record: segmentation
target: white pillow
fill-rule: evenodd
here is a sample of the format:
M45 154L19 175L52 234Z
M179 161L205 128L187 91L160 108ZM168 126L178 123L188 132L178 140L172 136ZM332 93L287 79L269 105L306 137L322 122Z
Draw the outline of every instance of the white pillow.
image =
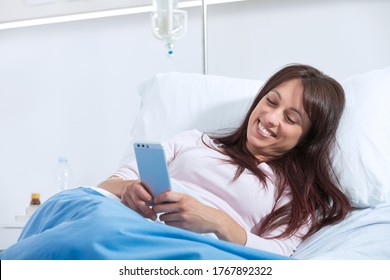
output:
M390 100L390 67L380 70L378 70L355 76L344 81L342 84L346 93L346 107L341 120L337 135L337 140L340 148L335 150L334 166L340 177L340 181L342 188L351 200L354 207L367 207L376 205L382 202L390 202L390 112L389 108Z
M139 91L142 101L141 108L133 128L133 140L141 141L161 141L181 131L196 128L201 131L215 131L220 129L237 127L244 117L250 105L263 83L259 81L209 75L181 73L171 72L157 75L140 86ZM339 175L343 190L350 199L355 207L366 207L390 200L390 113L386 107L390 104L390 68L386 68L353 77L342 83L346 93L346 106L337 135L337 139L340 149L336 149L334 155L334 167ZM131 155L131 146L129 150Z
M132 135L134 140L160 141L172 136L181 131L195 128L201 131L209 132L221 129L237 127L241 121L245 116L248 109L264 82L258 81L241 79L218 76L187 73L182 73L173 72L169 73L158 74L151 79L142 84L139 88L139 92L141 97L141 109L136 120Z

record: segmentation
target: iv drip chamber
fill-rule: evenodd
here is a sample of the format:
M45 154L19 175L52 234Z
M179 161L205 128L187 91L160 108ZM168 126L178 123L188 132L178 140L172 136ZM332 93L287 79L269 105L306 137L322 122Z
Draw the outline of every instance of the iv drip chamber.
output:
M151 15L152 27L153 33L156 38L165 42L168 49L168 56L172 57L174 53L173 50L174 46L174 42L180 39L185 35L187 28L187 12L182 10L178 10L178 0L153 0L154 10Z

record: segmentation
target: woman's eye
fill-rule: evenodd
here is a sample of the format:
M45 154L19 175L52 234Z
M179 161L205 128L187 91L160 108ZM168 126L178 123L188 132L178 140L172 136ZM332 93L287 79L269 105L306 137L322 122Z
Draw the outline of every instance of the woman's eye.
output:
M269 98L267 98L267 102L271 105L274 106L278 105L276 104L278 103L273 100Z
M286 119L288 123L289 122L291 124L296 124L297 123L293 118L288 115L286 115Z

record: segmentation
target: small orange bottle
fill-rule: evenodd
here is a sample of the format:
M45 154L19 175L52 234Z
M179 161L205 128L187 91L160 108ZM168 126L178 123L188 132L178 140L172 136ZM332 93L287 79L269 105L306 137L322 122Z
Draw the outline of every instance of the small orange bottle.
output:
M31 196L30 206L26 208L26 214L27 216L31 216L37 209L41 204L40 198L40 194L38 193L32 193Z
M41 204L40 199L40 194L38 193L32 193L31 196L31 200L30 205L39 205Z

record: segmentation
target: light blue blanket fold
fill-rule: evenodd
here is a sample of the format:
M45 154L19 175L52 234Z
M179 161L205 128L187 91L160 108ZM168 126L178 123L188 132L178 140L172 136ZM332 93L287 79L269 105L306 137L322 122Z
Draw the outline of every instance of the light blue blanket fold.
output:
M28 222L17 243L0 253L0 259L70 259L74 260L83 259L93 260L104 259L119 260L124 259L151 260L170 259L181 260L186 259L210 259L217 260L240 259L290 259L283 256L222 241L206 236L147 220L142 217L135 212L116 201L109 199L92 189L83 187L66 191L55 195L42 205Z

